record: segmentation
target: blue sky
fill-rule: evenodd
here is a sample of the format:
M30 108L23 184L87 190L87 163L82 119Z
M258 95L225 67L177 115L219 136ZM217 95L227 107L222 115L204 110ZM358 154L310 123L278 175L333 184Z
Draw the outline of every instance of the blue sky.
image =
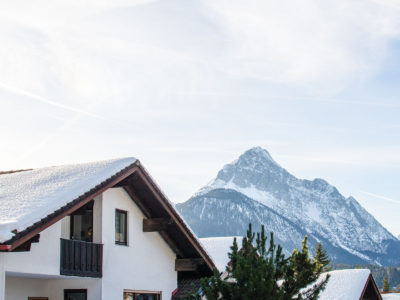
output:
M251 146L265 147L279 163L296 176L309 179L319 177L327 180L347 196L352 195L395 235L400 234L398 215L400 208L400 84L400 3L391 0L281 1L239 1L211 0L167 1L83 0L78 2L41 1L11 1L0 4L0 131L2 139L0 161L1 169L16 169L136 155L141 160L172 201L183 202L216 175L218 170Z

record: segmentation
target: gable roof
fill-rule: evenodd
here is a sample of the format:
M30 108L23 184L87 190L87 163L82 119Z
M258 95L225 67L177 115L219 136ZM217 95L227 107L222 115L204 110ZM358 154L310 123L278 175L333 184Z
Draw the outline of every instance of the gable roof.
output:
M124 158L118 159L80 164L52 167L8 173L4 171L0 176L0 250L12 251L45 229L85 204L95 197L111 187L123 187L147 218L167 218L169 221L167 229L159 232L166 242L177 254L178 258L202 258L205 263L201 270L205 273L210 274L215 265L194 234L176 211L173 206L138 160L134 158Z
M0 175L0 242L2 243L14 237L12 231L20 232L77 198L86 192L91 190L99 184L135 162L136 158L125 158L112 160L72 165L57 166L17 172Z
M371 270L365 269L346 269L344 270L336 270L321 274L320 279L325 279L326 275L330 273L330 277L326 286L324 290L320 293L319 298L321 300L353 300L362 299L367 290L370 286L368 285L372 284L378 299L381 299L380 295L370 271ZM367 292L370 292L369 288Z

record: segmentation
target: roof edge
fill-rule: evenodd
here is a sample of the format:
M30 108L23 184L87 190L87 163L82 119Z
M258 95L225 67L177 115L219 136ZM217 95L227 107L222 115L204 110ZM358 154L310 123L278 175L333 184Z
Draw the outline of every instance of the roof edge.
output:
M153 190L153 192L156 196L160 197L160 202L167 210L172 216L175 220L178 226L180 226L183 231L187 237L192 243L195 248L199 253L206 263L211 270L217 269L216 265L211 257L202 245L199 240L189 227L176 210L157 184L155 182L147 170L140 163L139 169L144 176L143 178L147 184L149 184Z
M0 175L4 175L9 174L22 172L26 171L30 171L34 169L31 168L29 169L20 169L14 170L0 171Z
M12 251L19 246L30 239L35 235L52 225L76 209L82 206L101 193L105 190L113 186L132 174L138 169L140 162L136 159L135 161L88 191L61 207L52 213L13 236L12 238L0 244L0 247L10 245L11 247L6 251Z

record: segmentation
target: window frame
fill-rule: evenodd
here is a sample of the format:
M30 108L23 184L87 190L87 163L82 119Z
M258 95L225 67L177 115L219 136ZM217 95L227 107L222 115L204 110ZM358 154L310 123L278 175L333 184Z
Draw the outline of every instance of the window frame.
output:
M125 293L142 294L154 294L159 296L159 300L162 300L162 291L154 291L144 290L140 290L124 289L123 292L123 296L125 296ZM135 296L135 300L137 295L133 295Z
M124 210L119 209L115 209L115 244L117 245L128 246L128 212ZM124 238L124 242L118 241L117 240L117 225L116 227L117 221L117 214L124 214L125 216L125 227Z
M74 240L83 241L83 240L74 239L74 217L77 215L85 215L81 213L83 211L91 209L92 210L91 219L91 225L92 231L91 240L86 242L90 242L93 243L93 235L94 211L94 200L91 200L86 204L70 214L69 216L70 228L70 232L69 236L70 240Z
M68 292L77 293L84 293L85 295L85 300L87 300L87 289L64 289L64 300L68 299L67 298L67 294Z

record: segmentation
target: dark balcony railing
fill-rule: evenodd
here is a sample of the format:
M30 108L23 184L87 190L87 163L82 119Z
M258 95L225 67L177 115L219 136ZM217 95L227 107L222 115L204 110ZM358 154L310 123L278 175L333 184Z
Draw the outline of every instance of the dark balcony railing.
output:
M102 267L103 245L95 243L87 242L76 240L61 239L60 275L65 275L71 276L94 277L102 277Z

